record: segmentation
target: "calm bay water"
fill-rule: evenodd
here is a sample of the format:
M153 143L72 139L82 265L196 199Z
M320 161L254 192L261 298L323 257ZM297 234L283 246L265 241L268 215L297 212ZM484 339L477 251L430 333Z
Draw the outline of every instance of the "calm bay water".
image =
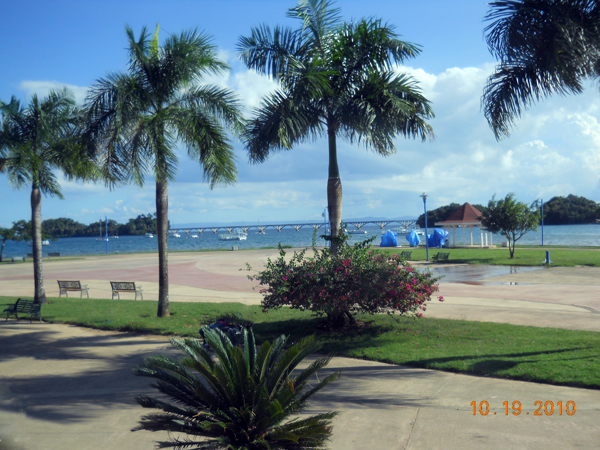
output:
M233 246L243 249L277 246L278 243L295 247L306 247L312 244L313 228L304 227L298 231L291 228L286 228L279 232L271 228L265 230L265 234L260 234L254 229L249 230L247 241L220 241L217 235L226 233L221 230L218 234L208 231L194 238L182 232L180 238L169 236L169 251L217 249L229 249ZM600 225L561 225L561 226L544 226L544 245L583 246L600 246ZM47 256L48 252L60 252L62 256L106 254L106 241L98 241L94 238L61 238L43 247L43 255ZM122 236L118 239L110 239L108 243L108 253L158 252L157 238L148 238L144 236ZM31 251L31 246L24 242L7 241L4 251L4 257L24 256ZM351 236L351 242L356 242L367 237L376 236L375 245L380 243L381 228L375 226L365 226L366 234ZM527 233L517 244L541 245L541 228L536 232ZM478 245L480 234L478 228L473 228L473 244ZM500 236L493 235L493 243L499 245L505 240ZM462 244L462 230L457 230L456 238L458 245ZM409 246L402 235L398 240L400 245ZM325 245L325 241L317 237L317 245ZM465 235L466 243L470 242L467 229ZM388 229L395 229L393 225ZM324 232L320 230L318 236Z

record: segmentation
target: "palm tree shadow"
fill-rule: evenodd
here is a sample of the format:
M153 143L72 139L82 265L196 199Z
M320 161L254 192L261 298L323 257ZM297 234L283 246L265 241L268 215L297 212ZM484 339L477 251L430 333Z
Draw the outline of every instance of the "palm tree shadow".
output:
M2 351L0 358L0 372L3 376L5 389L0 390L0 412L19 414L25 413L29 417L39 420L60 423L78 423L95 420L103 409L110 408L120 409L134 407L133 397L151 392L150 381L134 376L131 372L133 367L143 363L144 358L157 353L170 353L171 348L164 338L146 336L142 339L131 333L104 333L90 336L86 333L77 333L73 337L54 331L49 324L47 329L21 332L23 328L0 327L0 347Z

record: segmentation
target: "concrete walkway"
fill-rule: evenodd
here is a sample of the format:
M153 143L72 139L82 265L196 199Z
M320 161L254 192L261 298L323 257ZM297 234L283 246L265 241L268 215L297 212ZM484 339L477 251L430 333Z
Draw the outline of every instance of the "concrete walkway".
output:
M335 357L324 372L343 367L343 377L316 397L309 412L338 410L342 412L335 420L331 449L468 449L495 448L534 449L597 448L600 435L600 391L553 386L462 375ZM148 449L165 436L144 432L130 433L144 411L131 400L139 394L155 394L148 380L131 376L131 369L150 354L172 352L164 337L102 332L63 325L18 323L14 320L0 323L0 450L71 449ZM592 268L553 269L497 276L474 283L441 283L440 294L446 298L445 303L432 302L426 315L432 316L600 331L600 270ZM240 270L248 261L255 269L263 266L268 257L277 257L275 250L170 254L171 301L239 301L250 304L260 302L260 295L252 290L253 285ZM157 299L156 255L122 255L71 260L56 260L43 264L48 296L58 296L57 279L78 279L90 285L91 298L110 298L109 281L135 281L144 287L144 299ZM0 265L0 292L6 295L33 295L31 264ZM554 402L553 415L534 415L537 401ZM490 412L485 416L473 412L472 402L488 401ZM522 413L515 417L510 406L514 400L522 404ZM568 416L563 408L570 401L575 403L576 413ZM559 400L563 405L562 416L556 408ZM509 401L508 416L501 403Z
M314 397L307 414L338 409L341 413L334 421L334 433L329 448L335 450L358 449L546 449L597 448L600 435L600 391L561 387L470 376L335 357L321 376L333 370L343 369L343 377ZM153 353L173 353L165 338L98 331L63 325L0 322L0 450L61 450L152 449L154 441L166 437L163 433L130 432L145 411L132 401L137 394L156 395L149 380L133 376L130 369ZM553 401L554 414L536 416L536 401ZM473 414L472 401L487 401L490 409L487 415ZM575 403L575 415L567 415L563 407L570 401ZM521 402L522 410L519 416L512 415L513 401ZM563 405L562 415L558 413L557 404L560 400ZM505 415L504 401L509 401L509 413Z

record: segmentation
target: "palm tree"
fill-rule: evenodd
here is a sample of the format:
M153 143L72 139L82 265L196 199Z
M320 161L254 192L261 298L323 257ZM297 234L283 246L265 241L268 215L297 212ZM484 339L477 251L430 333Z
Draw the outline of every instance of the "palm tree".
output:
M324 136L328 138L329 160L327 195L332 237L332 252L336 254L342 216L342 188L339 171L336 139L340 137L352 142L362 143L380 155L387 156L395 152L393 138L397 135L425 138L433 136L432 130L425 120L434 117L429 101L422 95L416 83L408 75L395 73L394 63L416 56L421 51L415 45L399 40L392 27L374 18L346 24L340 20L339 10L331 8L332 3L327 0L301 0L295 8L289 10L288 16L300 20L303 26L296 30L277 27L272 31L266 25L253 29L250 36L241 38L238 46L242 60L250 68L271 76L279 82L280 89L265 99L248 126L244 137L251 161L262 162L274 151L291 149L294 144Z
M194 31L169 36L160 48L158 44L158 26L154 38L143 28L139 39L135 40L133 30L127 26L126 31L129 42L129 67L126 73L113 74L95 82L86 101L89 117L88 140L93 142L102 173L110 186L131 180L140 186L144 186L145 176L153 174L156 184L156 206L158 233L159 271L159 292L158 317L169 316L168 253L167 241L168 229L168 182L175 177L178 163L177 144L183 142L190 157L203 167L205 179L209 181L212 189L217 183L234 183L237 174L233 149L227 137L226 128L241 129L242 123L237 101L231 91L211 86L201 86L197 83L205 73L220 73L228 67L217 59L216 50L207 36Z
M588 0L517 0L513 1L495 1L490 3L491 9L486 16L486 20L491 22L485 29L487 42L491 52L500 62L495 71L488 79L482 99L482 106L487 120L497 139L508 136L515 121L533 103L554 93L563 95L580 93L584 90L583 81L588 78L597 77L600 73L600 2Z
M157 443L159 448L235 449L248 450L322 448L331 433L331 421L337 412L328 412L308 417L289 419L307 406L308 398L339 377L340 373L336 372L319 381L309 379L328 363L331 358L321 358L302 371L294 371L306 357L320 348L320 344L310 336L284 350L287 340L283 335L272 344L265 342L257 350L252 330L244 332L244 350L233 346L228 337L219 330L205 330L205 338L218 360L195 339L172 338L170 343L187 355L184 359L178 359L162 355L145 358L145 365L134 369L134 374L158 380L153 386L172 402L141 395L136 400L142 407L161 411L143 417L135 431L139 430L175 432L203 438L202 440L180 440L175 438Z
M46 297L43 280L42 255L42 229L41 216L42 194L63 198L55 172L58 168L69 178L93 176L92 163L81 152L81 147L77 145L77 127L80 122L80 115L75 106L74 95L66 89L51 92L41 100L35 94L26 108L14 96L8 104L0 100L1 127L0 132L0 170L6 172L12 185L16 188L21 188L25 185L30 185L32 189L31 194L34 282L35 286L34 301L38 303L46 303Z

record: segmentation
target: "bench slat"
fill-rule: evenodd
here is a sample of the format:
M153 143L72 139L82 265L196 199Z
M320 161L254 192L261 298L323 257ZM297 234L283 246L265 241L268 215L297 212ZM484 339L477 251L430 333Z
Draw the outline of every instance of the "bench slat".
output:
M68 291L76 291L80 292L80 299L85 291L88 299L89 297L89 290L88 285L81 285L81 281L75 281L57 280L59 287L59 298L64 293L67 298L68 296Z
M135 293L135 299L136 301L139 293L141 299L143 301L142 286L135 286L135 282L115 282L111 281L112 297L113 300L116 293L118 299L120 299L120 293L122 292Z

